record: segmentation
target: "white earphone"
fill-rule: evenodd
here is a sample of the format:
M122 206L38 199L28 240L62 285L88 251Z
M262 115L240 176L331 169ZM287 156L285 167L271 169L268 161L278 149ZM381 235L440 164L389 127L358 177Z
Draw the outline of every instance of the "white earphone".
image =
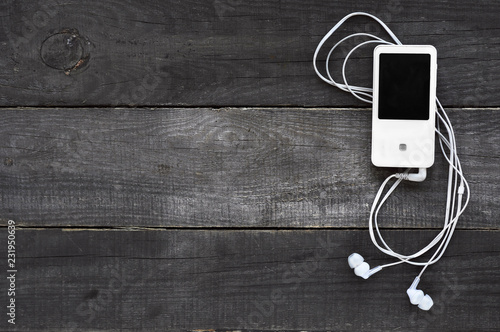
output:
M357 253L352 253L348 258L348 263L351 269L354 269L354 273L364 279L368 279L372 275L382 270L383 266L378 266L372 269L371 270L369 264L365 262L363 257ZM433 301L430 295L426 294L421 290L416 288L421 278L416 277L411 286L407 290L407 295L409 296L410 302L414 305L418 305L419 308L426 311L430 309L433 305Z
M430 309L433 305L433 301L431 297L428 295L424 295L423 291L416 288L421 278L417 277L416 277L410 287L407 291L407 295L409 296L410 302L414 305L418 305L419 308L426 311Z
M354 269L354 273L358 276L362 277L364 279L368 279L369 277L382 269L380 266L374 267L376 268L371 269L368 263L364 262L364 259L361 255L357 253L352 253L348 258L348 263L352 270L353 269Z
M459 218L468 204L470 196L469 186L463 174L461 164L457 155L455 135L450 121L440 101L436 98L437 112L436 134L438 135L441 150L449 166L447 197L444 227L431 242L422 249L411 255L404 255L393 251L388 245L383 238L377 222L377 218L380 208L392 193L403 180L418 182L424 181L426 177L426 169L422 168L416 173L410 173L408 168L405 172L391 175L383 182L376 195L370 212L369 223L369 231L371 240L378 249L384 253L397 259L396 262L381 265L371 269L362 256L356 253L351 254L348 258L348 263L356 275L365 279L387 267L403 263L424 267L407 290L407 294L411 303L423 310L429 310L434 304L432 298L421 290L416 288L423 273L429 265L436 263L443 255L450 241ZM368 103L372 103L372 88L349 85L346 78L345 69L347 61L352 53L361 46L374 43L383 44L402 44L392 31L378 18L370 14L362 12L355 12L344 17L325 35L316 48L313 58L313 64L316 74L325 82L351 94L358 99ZM393 40L388 41L369 33L355 33L343 38L331 48L326 59L326 68L327 78L317 69L317 58L320 50L325 43L344 22L354 16L364 16L373 19L381 25ZM344 83L338 83L331 77L329 61L332 53L342 42L354 37L366 37L370 39L362 42L351 49L343 60L342 73ZM414 260L436 247L437 247L429 260L420 262ZM396 180L383 196L382 195L386 186L392 179ZM445 133L441 132L443 127ZM465 195L465 202L462 201Z

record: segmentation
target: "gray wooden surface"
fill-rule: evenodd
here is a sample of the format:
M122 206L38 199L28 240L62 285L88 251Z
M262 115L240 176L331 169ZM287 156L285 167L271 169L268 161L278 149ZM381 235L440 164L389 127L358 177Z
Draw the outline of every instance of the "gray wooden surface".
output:
M254 105L343 106L360 105L358 101L347 94L332 91L313 75L311 61L316 44L338 20L352 11L365 11L377 15L390 26L404 44L432 44L438 48L438 93L444 104L458 106L499 106L497 88L500 83L500 60L498 56L500 44L499 24L500 2L484 0L476 1L357 1L330 1L272 0L257 2L237 0L178 1L56 0L29 2L6 0L2 6L1 52L0 63L1 105L16 106L64 105L69 106L96 105L120 105L245 106ZM367 71L372 65L367 49L359 54L363 59L349 66L357 82L371 83ZM383 34L380 28L368 19L356 18L338 34L344 36L349 32L369 32Z
M0 131L1 152L4 159L0 187L5 194L0 211L3 217L17 220L22 226L83 226L117 227L124 226L213 227L366 227L370 207L379 184L395 170L373 167L369 159L371 111L366 109L260 108L232 108L216 109L204 108L122 109L82 108L77 110L57 109L3 109ZM459 151L474 194L470 206L458 227L472 229L497 228L496 215L500 215L500 162L500 120L495 109L454 109L449 112L457 132ZM447 169L443 157L438 155L435 166L429 170L429 180L421 184L405 183L398 189L396 197L390 199L381 216L385 227L440 228L444 212Z
M499 246L500 143L499 96L500 78L500 3L488 1L357 2L287 1L244 2L239 0L191 1L47 1L25 2L10 0L0 3L0 196L0 256L7 258L7 220L14 219L17 226L17 325L12 327L1 310L0 330L15 331L215 331L497 331L500 325ZM325 33L344 15L361 9L381 17L405 43L433 44L438 50L438 96L447 107L457 135L459 151L474 196L443 259L425 273L420 287L434 298L436 305L430 312L421 312L410 304L405 293L419 269L400 265L365 280L355 277L347 265L347 256L357 250L373 265L390 261L371 244L366 226L369 209L378 186L393 170L373 167L369 162L370 109L350 96L323 83L315 76L311 62L314 48ZM381 213L380 224L397 251L411 253L426 244L443 224L447 167L439 155L424 184L402 184ZM353 83L370 85L371 57L368 47L353 58L348 70ZM381 33L379 28L369 20L355 19L338 36L357 31ZM0 265L0 305L7 305L6 266Z
M373 265L388 262L373 248L366 230L160 230L79 230L64 228L60 229L28 229L19 233L20 250L19 305L19 330L77 331L82 330L227 330L236 331L249 329L270 331L293 330L337 331L341 330L416 331L497 330L500 323L497 281L500 277L498 262L499 231L457 231L450 249L437 267L431 268L421 281L421 287L433 297L436 304L429 312L419 311L408 302L406 290L418 272L414 267L402 266L377 274L366 280L356 277L348 267L346 257L355 250L363 253ZM435 231L415 230L409 231L391 230L386 232L388 240L403 251L414 250L434 235Z

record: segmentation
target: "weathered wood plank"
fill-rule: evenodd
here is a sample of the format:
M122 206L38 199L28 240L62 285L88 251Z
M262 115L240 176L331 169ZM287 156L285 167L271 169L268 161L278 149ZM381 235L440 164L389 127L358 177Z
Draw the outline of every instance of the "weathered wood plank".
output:
M123 1L109 0L75 1L8 1L1 4L0 51L0 106L74 105L192 105L253 106L257 105L342 106L360 105L356 99L321 82L314 74L311 63L313 51L321 38L339 19L350 12L362 10L378 15L391 27L404 43L431 44L437 46L439 59L438 94L446 105L500 106L498 91L500 84L500 38L498 20L500 13L500 3L493 1L393 1L383 4L377 1L354 2L345 0L331 2L290 0L286 1L245 2L238 0L192 1ZM353 71L352 82L370 84L371 62L368 49L362 52L349 69ZM380 28L369 20L356 19L341 34L355 31L381 33Z
M369 110L285 109L184 109L18 109L2 110L0 128L0 157L3 162L0 168L1 217L3 223L11 217L23 225L146 226L301 227L366 227L370 205L379 185L393 170L372 167L369 156L370 128L370 114ZM497 217L500 213L500 166L498 162L500 121L497 110L451 110L450 115L456 130L460 155L474 195L458 228L498 228ZM438 156L436 164L429 172L429 178L423 184L404 184L389 202L380 220L383 227L441 227L444 212L446 168L442 157Z
M390 330L413 331L454 331L459 330L492 331L500 325L500 304L498 300L500 271L499 247L500 231L457 231L448 251L441 261L426 272L419 286L433 297L435 305L430 312L423 312L410 304L405 292L420 269L410 266L398 266L381 272L366 280L356 277L348 267L346 258L353 250L362 253L371 265L390 261L372 246L366 231L352 230L235 231L227 230L200 231L196 230L119 231L113 230L75 231L56 229L24 229L17 232L18 273L16 279L17 331L51 331L180 330L203 329L229 330L250 329L279 331L283 330L386 331ZM395 231L387 231L389 244L404 252L411 252L431 238L436 231ZM6 236L3 230L0 245L2 253L6 250ZM6 279L2 278L1 286L5 291ZM6 319L1 319L0 326L6 327Z

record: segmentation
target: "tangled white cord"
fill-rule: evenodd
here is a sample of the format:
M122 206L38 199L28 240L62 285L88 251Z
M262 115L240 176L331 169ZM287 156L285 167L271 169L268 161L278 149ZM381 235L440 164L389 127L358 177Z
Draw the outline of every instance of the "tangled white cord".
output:
M398 259L398 261L380 266L372 270L372 274L386 267L406 263L423 267L417 278L420 279L423 273L429 265L436 263L443 255L450 241L459 218L468 205L470 194L470 188L463 174L462 169L457 153L455 135L450 121L444 109L436 97L438 119L436 123L436 132L438 136L441 150L449 166L447 196L444 225L442 229L429 244L417 252L410 255L405 255L393 251L383 238L377 223L377 217L381 207L401 182L408 179L409 168L405 172L391 175L383 182L375 197L370 213L369 224L369 231L372 242L382 252ZM353 52L364 45L375 43L378 44L403 45L392 31L379 18L364 12L355 12L344 17L325 35L316 48L313 59L313 64L316 74L325 82L351 94L358 99L371 104L373 88L355 86L348 84L345 72L346 63ZM392 38L392 42L368 33L354 33L342 39L333 46L328 53L326 60L326 77L317 69L317 58L320 50L325 43L344 22L354 16L366 16L378 22ZM332 53L338 46L347 40L355 37L366 37L370 39L358 44L349 51L343 62L342 68L343 84L335 81L332 77L329 64ZM418 258L437 246L436 250L428 261L413 261ZM383 194L385 188L392 178L396 180L384 195ZM462 204L464 194L466 201ZM441 132L444 127L444 134Z

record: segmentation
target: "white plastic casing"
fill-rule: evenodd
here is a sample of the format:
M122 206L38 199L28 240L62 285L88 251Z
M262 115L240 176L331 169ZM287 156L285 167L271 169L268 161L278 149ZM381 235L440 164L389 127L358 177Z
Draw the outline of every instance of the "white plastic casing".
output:
M427 168L432 166L434 162L435 138L436 89L437 55L436 49L430 45L378 45L374 51L373 96L372 135L372 152L371 157L373 165L381 167ZM407 120L379 119L378 113L379 99L379 75L380 57L382 53L425 54L430 54L430 75L429 120ZM405 147L404 151L401 147L402 143Z

